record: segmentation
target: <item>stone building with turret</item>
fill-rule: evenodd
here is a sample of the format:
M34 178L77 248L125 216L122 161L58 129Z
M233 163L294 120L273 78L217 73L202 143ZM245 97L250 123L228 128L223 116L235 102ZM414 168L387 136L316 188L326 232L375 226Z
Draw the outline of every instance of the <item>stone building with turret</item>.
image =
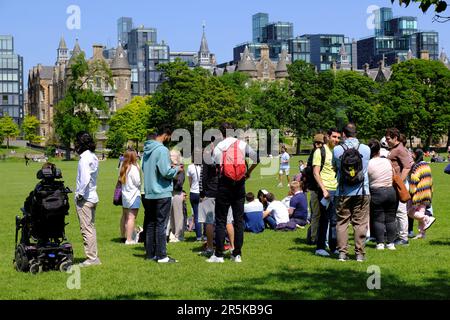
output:
M55 66L45 66L39 65L30 70L28 82L28 98L29 102L28 113L37 117L40 122L39 134L46 140L52 138L54 134L53 120L54 108L64 97L71 80L71 67L74 63L77 56L83 52L77 40L70 55L65 40L61 38L57 51L57 57ZM84 85L94 90L101 93L107 103L109 111L109 113L97 112L101 124L96 135L99 149L102 149L106 140L107 122L110 116L131 101L131 72L126 53L120 44L117 48L115 57L112 59L106 59L103 54L104 46L95 44L93 47L93 53L92 58L86 60L89 65L95 63L105 63L110 68L112 76L112 85L103 78L99 77L90 80Z

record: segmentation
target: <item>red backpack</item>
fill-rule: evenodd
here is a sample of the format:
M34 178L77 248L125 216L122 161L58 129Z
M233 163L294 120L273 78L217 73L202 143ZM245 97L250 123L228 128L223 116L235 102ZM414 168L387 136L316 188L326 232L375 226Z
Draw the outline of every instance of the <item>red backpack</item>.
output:
M227 150L223 151L222 160L222 171L223 175L234 181L239 181L244 178L246 173L247 169L245 161L245 156L238 146L240 141L238 140L232 144Z

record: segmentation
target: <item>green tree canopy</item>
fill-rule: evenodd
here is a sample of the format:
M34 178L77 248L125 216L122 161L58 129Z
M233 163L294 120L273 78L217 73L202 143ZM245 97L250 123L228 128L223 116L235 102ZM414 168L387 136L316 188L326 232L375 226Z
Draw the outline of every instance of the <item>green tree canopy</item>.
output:
M40 123L38 119L34 116L28 115L24 117L24 120L22 124L22 132L23 130L25 140L29 141L29 143L38 143L40 142L42 137L38 135L38 131Z
M105 82L112 86L112 75L110 70L105 61L97 60L88 63L85 59L84 53L79 53L71 66L71 75L68 87L65 93L65 97L57 104L55 108L56 112L54 117L55 131L59 139L66 147L66 159L70 159L70 146L76 134L80 131L86 131L94 134L97 130L99 125L98 114L101 112L108 113L108 106L98 88L100 83Z
M11 138L13 138L17 137L20 133L20 131L18 125L14 122L13 118L7 115L6 115L1 118L0 119L0 136L2 143L5 138L7 139L7 148L9 148L9 143Z

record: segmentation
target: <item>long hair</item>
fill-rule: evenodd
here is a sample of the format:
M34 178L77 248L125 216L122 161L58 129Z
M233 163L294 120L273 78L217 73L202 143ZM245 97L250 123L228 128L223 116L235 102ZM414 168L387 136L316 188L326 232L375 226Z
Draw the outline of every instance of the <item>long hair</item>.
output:
M136 151L132 150L127 150L125 154L124 155L124 159L121 168L119 178L119 179L123 185L124 184L126 183L127 172L128 173L131 167L131 165L136 165L137 163L137 156Z

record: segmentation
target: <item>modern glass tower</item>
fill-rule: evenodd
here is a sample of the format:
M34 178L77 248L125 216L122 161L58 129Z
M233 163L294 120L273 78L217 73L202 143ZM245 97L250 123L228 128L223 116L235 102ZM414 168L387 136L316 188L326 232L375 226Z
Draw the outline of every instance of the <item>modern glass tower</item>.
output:
M23 93L23 58L14 52L14 40L12 36L8 35L0 35L0 117L8 115L12 117L16 123L20 125L24 116L23 104L24 100Z
M348 55L348 61L351 66L354 58L352 54L353 50L352 44L349 39L342 34L306 34L301 37L305 40L308 39L310 47L310 63L314 64L318 71L323 71L331 69L333 62L338 62L340 59L339 53L343 44Z
M385 34L386 22L393 18L393 14L391 8L384 7L374 11L375 19L375 34L376 36Z
M132 18L126 17L122 17L117 20L118 42L122 45L125 49L128 43L128 33L133 29L133 25Z
M259 43L263 42L264 34L264 27L268 24L269 20L269 17L267 13L257 13L252 16L253 39L253 42L258 43Z
M170 49L168 45L163 43L159 44L146 44L146 71L147 79L146 88L147 94L153 94L156 90L163 80L163 73L157 69L159 64L168 63L170 60Z
M131 79L132 95L135 96L137 95L142 96L148 94L146 90L147 86L146 66L147 62L146 57L147 44L157 44L157 30L154 28L146 28L143 26L131 30L128 35L127 53L129 62L131 69Z

